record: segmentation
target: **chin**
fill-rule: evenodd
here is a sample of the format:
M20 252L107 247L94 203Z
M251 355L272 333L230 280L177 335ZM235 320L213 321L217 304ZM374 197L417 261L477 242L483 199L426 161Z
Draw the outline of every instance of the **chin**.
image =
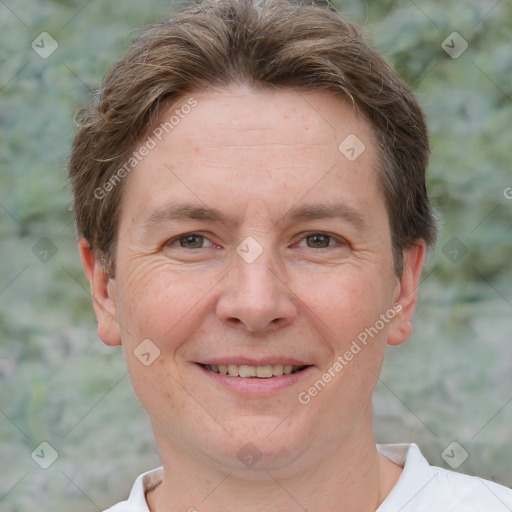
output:
M245 418L241 421L231 421L226 423L225 427L234 437L228 437L223 433L223 442L215 443L211 440L207 448L211 453L211 448L216 446L222 448L210 456L224 465L228 465L233 471L246 472L255 478L269 478L265 471L269 471L282 469L293 463L307 450L309 443L308 429L301 429L297 422L288 422L284 413L283 416Z

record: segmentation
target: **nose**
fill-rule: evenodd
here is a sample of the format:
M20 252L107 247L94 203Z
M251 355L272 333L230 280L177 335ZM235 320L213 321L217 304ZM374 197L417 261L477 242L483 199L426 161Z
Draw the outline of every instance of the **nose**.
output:
M268 253L271 251L266 250L254 261L249 263L236 255L233 267L224 279L225 287L217 303L217 316L224 323L230 326L255 333L269 333L292 323L297 315L297 301L293 292L284 281L284 273Z

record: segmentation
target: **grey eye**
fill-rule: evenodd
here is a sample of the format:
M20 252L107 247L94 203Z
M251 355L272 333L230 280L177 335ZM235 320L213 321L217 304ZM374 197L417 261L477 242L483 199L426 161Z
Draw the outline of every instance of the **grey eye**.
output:
M203 247L204 241L204 236L197 234L190 234L179 237L178 241L180 246L184 248L199 248Z
M330 243L331 237L328 235L317 233L318 234L307 235L306 240L308 247L317 248L323 248L328 247Z

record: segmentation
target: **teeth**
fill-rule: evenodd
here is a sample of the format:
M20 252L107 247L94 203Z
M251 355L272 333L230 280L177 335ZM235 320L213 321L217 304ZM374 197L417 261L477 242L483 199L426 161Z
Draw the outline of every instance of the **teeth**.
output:
M285 365L280 364L259 366L239 365L234 364L224 365L212 365L206 364L205 368L215 373L219 373L225 375L229 375L234 377L249 378L257 377L258 378L269 378L276 376L289 375L305 367L301 366Z
M283 365L279 364L272 366L272 371L274 376L279 376L283 375L284 371L283 370Z
M256 370L257 370L255 366L240 365L238 371L238 375L241 377L255 377L257 372Z
M260 366L256 367L256 376L260 378L269 378L273 376L273 370L272 365L268 365L266 366Z

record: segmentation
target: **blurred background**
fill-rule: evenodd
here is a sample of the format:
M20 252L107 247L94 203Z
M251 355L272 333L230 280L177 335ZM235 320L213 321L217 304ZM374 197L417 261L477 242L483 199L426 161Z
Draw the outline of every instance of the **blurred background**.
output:
M97 335L88 284L80 265L65 166L75 128L72 116L89 102L111 63L122 56L144 25L167 15L187 2L99 0L0 0L1 95L0 146L0 505L1 511L98 511L126 497L137 475L160 464L147 418L132 393L120 348L104 347ZM473 0L446 2L434 0L363 1L334 1L340 12L363 24L380 51L416 91L428 117L433 152L428 178L431 195L440 219L441 233L436 251L430 255L423 277L414 334L406 345L390 350L375 395L375 428L378 442L417 442L431 463L512 486L512 298L511 267L512 175L510 163L512 104L512 6L509 1Z

